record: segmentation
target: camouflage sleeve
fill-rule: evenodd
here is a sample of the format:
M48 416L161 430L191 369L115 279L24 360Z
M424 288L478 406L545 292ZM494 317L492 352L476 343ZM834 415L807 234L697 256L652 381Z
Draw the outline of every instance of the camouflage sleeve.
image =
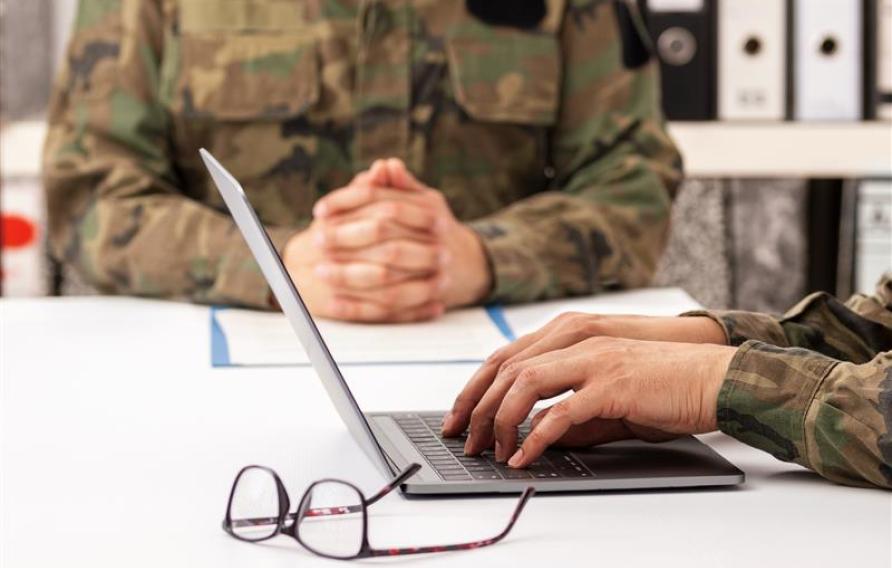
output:
M620 37L615 2L576 0L567 4L559 37L564 60L558 123L550 136L550 160L554 168L551 190L525 199L472 225L482 237L494 272L493 300L526 301L595 292L606 287L635 287L649 284L667 237L671 198L681 178L681 159L664 128L658 93L658 72L654 58L625 66L621 54L624 47ZM646 47L636 11L634 32L640 47Z
M843 362L801 348L781 348L751 339L744 343L734 358L719 394L717 412L719 429L747 444L770 453L779 459L798 463L833 481L851 485L875 485L892 489L892 352L887 351L862 364Z
M828 293L816 293L807 297L781 317L757 313L738 311L698 311L682 314L686 316L706 316L717 322L722 328L730 345L739 346L750 340L756 340L780 347L799 347L820 353L839 360L861 363L867 362L879 352L892 349L892 273L887 273L882 277L873 296L855 295L844 304Z
M780 318L747 312L694 312L685 315L707 315L722 325L731 344L740 346L723 384L718 401L719 426L725 432L780 459L799 463L834 481L856 485L873 484L892 488L892 439L889 432L892 425L892 274L885 274L873 296L856 295L844 305L828 294L813 294Z
M169 117L158 99L159 62L163 46L161 0L81 0L65 66L58 78L49 115L49 130L44 155L44 182L47 194L50 245L54 255L80 272L86 280L104 292L166 297L187 297L200 302L221 302L268 308L269 289L229 217L188 197L188 190L170 159ZM294 229L273 229L270 236L280 249Z

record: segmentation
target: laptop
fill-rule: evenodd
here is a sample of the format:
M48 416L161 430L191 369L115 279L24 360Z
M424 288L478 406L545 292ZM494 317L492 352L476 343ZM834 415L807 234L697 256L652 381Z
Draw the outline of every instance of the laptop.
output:
M527 469L515 470L495 461L491 450L478 457L464 456L464 438L447 439L440 436L440 425L445 412L400 412L364 413L358 405L306 306L238 181L208 152L202 148L200 154L228 208L340 417L361 448L388 479L412 462L423 466L401 489L407 495L422 495L517 493L532 485L539 492L565 492L673 488L734 485L744 482L744 473L694 437L689 436L658 444L635 441L624 441L583 449L550 449ZM530 430L528 421L518 430L521 438Z

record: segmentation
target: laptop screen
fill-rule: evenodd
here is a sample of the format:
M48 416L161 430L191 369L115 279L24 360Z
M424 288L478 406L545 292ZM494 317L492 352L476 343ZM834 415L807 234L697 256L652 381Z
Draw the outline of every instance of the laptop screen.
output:
M302 345L337 411L353 436L367 454L388 476L393 473L383 452L333 358L288 272L238 181L205 149L201 149L200 154L213 180L284 313Z

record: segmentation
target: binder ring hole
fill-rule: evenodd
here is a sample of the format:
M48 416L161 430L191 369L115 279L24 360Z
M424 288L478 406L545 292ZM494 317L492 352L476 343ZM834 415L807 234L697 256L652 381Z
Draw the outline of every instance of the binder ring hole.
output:
M666 63L671 65L680 66L688 64L693 59L697 52L697 41L691 32L683 28L677 27L673 27L665 30L659 37L657 41L657 48L662 60Z
M827 36L820 42L819 50L821 54L827 56L831 56L835 54L838 50L839 46L837 40L831 36Z
M757 37L753 36L748 38L745 42L743 47L746 54L752 56L758 55L762 50L762 41Z

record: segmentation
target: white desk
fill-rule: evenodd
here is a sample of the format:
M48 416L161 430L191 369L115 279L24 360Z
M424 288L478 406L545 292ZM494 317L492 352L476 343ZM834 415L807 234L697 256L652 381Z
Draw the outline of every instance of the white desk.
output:
M128 299L54 299L0 302L0 567L9 568L62 566L137 567L317 566L327 564L283 537L263 546L237 542L223 533L220 524L233 475L243 464L260 463L277 468L295 499L308 482L322 476L344 476L371 492L384 482L347 435L309 368L212 369L208 363L208 309L189 305ZM747 472L748 483L738 490L622 493L535 497L506 542L476 551L372 561L396 565L483 566L822 566L889 567L892 500L887 492L839 487L715 433L704 440ZM437 543L485 537L501 529L514 503L512 498L409 500L393 495L372 508L371 539L378 546ZM473 368L467 366L417 367L348 368L347 376L366 410L445 408Z

